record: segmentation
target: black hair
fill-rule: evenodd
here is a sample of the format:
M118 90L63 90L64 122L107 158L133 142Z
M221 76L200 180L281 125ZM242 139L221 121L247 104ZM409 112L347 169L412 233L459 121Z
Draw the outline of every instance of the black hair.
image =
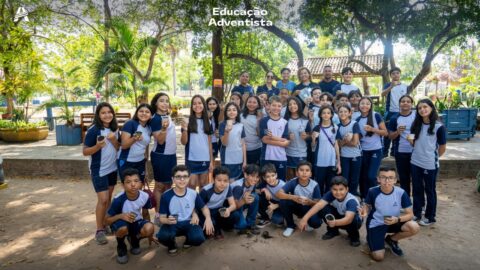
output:
M384 165L380 166L380 167L378 171L379 173L382 172L386 172L391 171L395 172L396 175L396 171L395 167L388 165Z
M365 96L360 99L359 104L360 104L362 100L367 100L370 102L371 106L371 107L368 113L367 118L367 125L368 125L372 127L374 126L373 116L374 118L373 111L373 104L372 100L368 97ZM371 137L374 133L371 131L366 133L366 136ZM358 105L359 107L357 108L360 108L360 105Z
M274 72L272 70L268 70L265 74L265 77L268 76L269 73L272 73L273 76L275 76Z
M403 95L399 98L399 104L400 102L403 98L409 98L412 104L414 104L414 100L413 97L407 94Z
M348 95L342 92L343 93L339 93L335 96L335 100L338 101L342 98L347 98L348 100Z
M150 112L152 116L154 115L154 111L150 105L146 103L143 103L141 104L137 107L133 117L132 119L139 122L138 114L139 110L143 108L147 108ZM150 122L150 118L147 122L148 123Z
M242 95L238 92L233 92L232 94L231 92L230 100L232 96L236 96L239 97L240 101L240 105L238 105L242 108L244 107Z
M197 126L197 118L194 111L193 110L193 102L196 98L200 99L202 103L204 108L203 109L201 118L203 122L203 126L204 132L205 134L210 135L212 134L212 129L209 120L207 110L207 106L205 100L202 96L197 94L192 97L191 102L190 109L190 113L188 127L188 132L191 133L198 133Z
M229 119L227 115L228 108L231 106L234 106L236 108L237 112L237 116L235 118L235 122L239 123L240 121L240 116L241 112L239 106L233 102L230 102L225 105L224 114L224 121L230 120Z
M113 115L112 121L111 121L109 125L109 129L114 132L115 131L118 129L118 124L116 119L115 112L113 108L110 103L104 102L102 102L97 105L94 118L92 124L93 125L100 129L104 129L104 127L103 123L100 118L100 110L105 107L108 107Z
M363 96L360 90L352 90L354 91L350 91L348 95L348 99L352 98L353 96L353 95L357 94L362 98Z
M230 171L227 167L223 166L217 166L219 167L215 167L212 173L213 174L213 178L214 178L219 175L227 175L228 178L230 175Z
M322 105L318 112L318 116L320 120L319 125L321 128L323 120L321 116L322 112L327 109L329 109L331 112L331 119L330 119L332 127L332 132L335 133L335 126L333 122L333 119L335 112L332 106L328 105Z
M336 176L331 179L331 187L333 187L335 185L343 185L344 187L348 188L348 181L345 177L341 176Z
M263 166L262 165L261 172L262 177L266 175L264 174L271 173L277 173L275 166L271 163L268 163Z
M416 114L414 122L412 123L411 132L413 134L415 134L415 139L419 138L420 133L422 129L423 121L422 115L421 117L419 113L418 107L421 103L425 103L426 104L432 108L432 110L429 116L429 122L430 120L429 127L427 133L431 135L433 135L435 126L438 119L438 114L435 106L431 100L429 99L422 99L417 103L416 110Z
M397 67L392 67L394 68L390 69L389 74L390 76L393 72L398 71L400 73L401 73L401 69Z
M303 160L304 161L300 161L297 165L296 171L298 172L299 168L302 166L307 166L311 169L309 170L312 170L312 164L310 162Z
M333 102L334 98L333 95L327 92L322 92L319 98L321 100L323 96L327 96L327 99L332 102Z
M258 165L254 164L249 164L245 167L244 172L244 174L247 175L259 174L260 173L260 169Z
M349 67L344 67L343 69L342 67L341 74L343 75L350 71L352 74L354 73L353 68Z
M289 97L287 100L287 108L285 112L284 119L289 120L291 117L291 113L288 107L289 107L290 102L293 101L297 104L298 110L298 114L299 118L306 118L303 113L303 106L300 100L296 97Z
M156 94L155 94L151 101L150 105L154 112L155 114L157 111L157 103L159 98L163 96L166 96L168 99L168 103L170 108L171 106L170 99L168 95L168 94L161 92Z
M175 176L176 173L180 171L186 171L190 176L190 173L189 168L185 165L176 165L176 166L172 168L172 172L171 173L172 177Z
M249 72L245 70L243 72L242 70L239 76L239 77L245 74L245 73L249 74Z
M282 68L280 72L281 75L284 71L289 71L291 74L291 70L290 69L285 67L286 68Z
M214 97L209 97L206 99L207 111L208 109L208 103L213 100L214 101L216 102L217 106L217 108L213 111L212 115L214 123L215 123L215 127L218 128L219 124L219 120L220 110L219 100Z
M247 109L247 104L250 98L254 98L257 102L258 106L255 112L256 112L262 109L262 107L260 99L258 96L249 96L246 101L245 105L242 112L243 117L246 118L250 113L248 107Z
M348 104L342 104L338 106L337 111L338 111L338 113L341 108L345 108L350 112L352 112L352 109L350 105Z
M137 175L139 178L140 180L140 174L138 170L134 168L129 167L127 168L121 172L122 176L121 179L121 183L123 184L126 177L128 176L132 176Z
M313 87L311 90L310 94L313 98L313 92L316 90L320 90L321 94L322 92L322 91L320 87Z

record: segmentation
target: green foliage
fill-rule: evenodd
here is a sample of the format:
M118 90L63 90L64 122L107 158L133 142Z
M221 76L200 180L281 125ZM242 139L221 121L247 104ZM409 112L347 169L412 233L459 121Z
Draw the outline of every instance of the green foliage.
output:
M0 129L12 129L16 131L23 130L21 131L26 131L39 128L40 127L44 127L48 124L44 121L42 121L34 123L30 123L22 120L18 121L17 121L0 120Z

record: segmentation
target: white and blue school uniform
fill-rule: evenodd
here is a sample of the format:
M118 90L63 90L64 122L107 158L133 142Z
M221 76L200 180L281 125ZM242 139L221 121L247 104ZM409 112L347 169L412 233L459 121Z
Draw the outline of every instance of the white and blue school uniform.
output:
M314 157L315 175L315 179L319 185L321 194L325 194L325 191L329 190L331 180L336 174L336 165L337 158L335 148L335 146L338 129L335 125L331 125L328 127L323 127L318 125L312 130L319 133L318 137L316 139L316 143Z
M339 90L346 94L347 95L352 91L360 91L360 89L356 85L352 83L351 84L339 83L341 84L337 84L333 89L333 92L336 94Z
M269 202L265 195L262 191L260 198L259 207L259 212L261 220L271 220L272 223L280 225L284 225L284 220L282 212L280 208L275 209L272 214L270 219L267 213L267 210L270 203L276 204L280 204L280 199L276 196L277 192L286 184L283 180L278 179L276 185L270 185L266 182L261 185L261 188L264 188L269 191L272 196Z
M354 120L355 120L361 117L361 112L357 110L358 111L353 111L353 107L352 110L352 115L351 119Z
M301 133L304 132L310 133L310 127L308 119L301 117L296 119L290 118L288 121L288 132L294 134L294 139L290 141L290 144L286 147L287 163L286 167L291 168L297 168L299 162L307 160L307 142L301 138Z
M293 92L300 90L298 97L300 100L302 104L302 107L305 107L305 99L311 97L311 93L312 89L317 88L319 88L318 84L311 82L308 84L300 83L295 86L293 90Z
M321 198L320 190L319 186L317 182L311 179L309 179L307 184L305 185L300 184L298 178L294 178L287 182L282 188L285 193L294 195L298 196L302 196L312 200L320 200ZM280 200L280 207L283 215L286 221L288 228L295 228L295 224L293 218L293 214L300 218L302 217L310 210L311 206L303 205L297 203L291 200ZM319 228L322 222L319 215L313 215L308 221L308 225L313 228Z
M99 128L95 125L92 125L87 131L84 144L87 147L92 147L96 145L98 136L104 136L105 146L89 157L89 168L94 188L96 193L108 190L110 186L114 186L117 181L117 170L116 155L117 151L114 146L107 137L112 131L108 128ZM119 137L119 131L114 131L117 141Z
M411 160L412 185L413 201L413 210L414 214L417 218L421 218L421 209L425 204L425 194L427 199L425 217L431 222L435 222L437 200L436 189L436 183L439 167L439 161L438 146L446 144L446 130L442 123L437 121L433 130L433 134L428 134L429 124L423 124L419 136L415 140Z
M342 172L342 176L348 180L349 192L359 197L358 187L361 168L362 162L362 151L359 143L357 146L349 146L345 145L340 148L340 157ZM342 140L348 134L358 134L360 137L360 131L359 126L357 122L352 119L348 124L344 125L341 122L338 127L337 140Z
M213 116L210 119L210 123L212 127L212 133L211 138L212 150L213 158L215 159L217 156L220 149L220 147L219 138L215 135L218 128L215 123Z
M294 82L289 80L287 83L283 83L282 80L278 80L276 86L278 89L282 89L284 88L289 90L290 94L292 94L296 85Z
M287 161L286 148L262 143L262 148L261 165L272 163L276 168L278 178L285 179L286 175L286 167ZM279 118L277 121L269 117L265 117L260 121L259 126L259 133L261 138L267 135L266 130L270 130L273 136L280 137L288 140L288 121L283 118Z
M123 175L122 172L127 168L134 168L138 170L140 174L140 178L143 183L145 176L145 161L146 163L145 154L146 150L150 142L150 137L152 133L150 125L143 126L136 120L133 119L126 122L122 129L122 134L127 133L134 137L134 132L141 131L144 140L137 141L131 145L129 149L124 149L120 148L117 158L119 174L121 179L123 179Z
M188 130L188 141L185 147L185 156L186 164L190 171L190 173L195 175L207 173L210 165L210 154L211 146L208 139L211 135L205 133L204 128L204 123L202 118L196 118L197 126L197 132L195 133Z
M402 96L407 94L407 85L402 83L401 84L394 86L388 94L386 98L386 108L384 117L387 127L391 118L398 115L400 111L399 101ZM391 142L389 138L385 136L384 140L384 144L383 153L386 155L390 149ZM392 82L388 82L390 83L385 84L383 88L384 90L390 86ZM394 152L391 153L394 155Z
M142 208L147 210L153 208L149 196L146 192L142 191L138 191L138 195L136 199L132 200L128 198L126 193L123 191L116 195L111 204L107 214L112 217L119 214L126 213L134 213L136 216L132 223L128 223L127 221L120 219L115 222L111 225L112 230L115 231L125 226L129 228L128 232L134 235L139 234L144 225L150 221L148 221L143 219L142 212Z
M254 197L254 201L250 204L245 204L241 207L232 213L232 217L235 221L234 228L238 230L242 230L251 227L255 225L256 217L258 212L259 204L259 197L255 191L255 186L246 186L244 177L233 182L230 186L231 187L233 196L236 201L241 200L245 193L248 192ZM243 214L243 211L247 208L247 213L246 218Z
M354 218L350 224L342 226L337 226L332 228L327 225L327 232L334 233L338 234L338 229L345 229L347 232L351 241L359 240L359 229L362 224L362 220L359 215L357 209L360 205L356 197L352 193L348 192L343 200L340 201L334 197L331 191L328 191L321 199L329 204L321 210L320 214L325 221L325 216L329 214L333 215L337 219L343 219L348 211L354 214Z
M167 117L169 121L169 125L166 129L166 136L164 144L160 144L154 136L154 145L150 154L153 172L155 181L159 182L170 183L171 181L171 172L173 168L177 165L177 158L176 153L177 149L176 144L176 136L175 125L170 116L168 115L160 115L156 113L152 119L150 123L153 135L158 134L162 129L162 119Z
M174 189L170 189L162 194L159 211L160 215L168 217L172 215L178 215L177 223L172 225L168 224L163 224L157 234L158 241L170 249L175 247L175 237L183 235L187 238L185 243L189 245L197 246L204 242L205 239L202 228L198 225L189 224L194 210L195 209L199 212L206 206L198 193L194 190L186 187L184 195L177 195L174 191Z
M405 126L406 128L393 142L393 151L396 163L397 170L399 175L400 185L407 193L410 197L411 191L410 185L411 183L411 167L410 163L411 159L411 154L413 150L413 147L407 139L407 138L411 131L411 127L414 121L416 113L412 111L407 115L398 114L392 117L389 122L387 128L391 132L396 132L399 126Z
M221 147L220 152L221 160L223 166L227 167L230 171L230 179L238 179L242 174L242 167L244 158L243 155L243 149L244 139L246 136L244 129L244 124L236 122L232 125L232 129L228 135L228 144ZM219 131L220 137L225 136L226 121L219 124Z
M244 126L245 136L244 140L246 145L247 155L247 164L255 164L260 165L260 161L262 144L261 138L258 135L258 122L256 114L247 114L246 118L242 113L241 118L241 122Z
M382 137L375 133L374 132L371 136L367 136L367 132L364 130L364 126L367 125L368 116L364 117L362 116L355 120L358 122L360 133L360 142L362 150L362 166L360 180L360 193L363 198L367 195L368 189L377 185L377 173L381 163L383 157L382 150ZM379 124L384 121L380 114L373 112L373 128L379 128Z
M280 115L282 119L285 115L287 108L287 106L282 106L280 114Z
M384 249L385 233L397 233L401 231L401 228L405 222L403 222L391 225L386 225L384 222L384 216L391 216L396 217L400 216L400 210L411 207L413 206L408 195L403 189L397 186L394 186L392 192L388 194L382 193L380 186L377 186L370 189L365 199L365 203L371 206L371 210L367 218L367 241L371 251L376 251Z
M233 198L232 190L230 186L229 186L222 191L218 193L215 191L214 184L210 183L202 188L200 192L200 196L209 209L213 223L214 223L215 231L221 230L221 217L219 213L219 209L223 207L228 207L228 199ZM202 213L200 215L200 224L203 228L205 218ZM233 221L233 215L230 215L227 219Z
M309 110L312 110L314 119L313 120L313 126L317 126L320 122L320 117L318 114L321 107L322 106L317 105L313 103L310 103L309 106ZM332 122L336 125L340 124L340 120L337 113L335 111L332 120Z

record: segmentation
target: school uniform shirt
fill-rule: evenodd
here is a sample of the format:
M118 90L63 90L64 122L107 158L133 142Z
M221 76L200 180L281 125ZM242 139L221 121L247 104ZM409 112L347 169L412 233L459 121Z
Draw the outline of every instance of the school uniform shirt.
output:
M388 194L382 193L380 186L376 186L369 189L368 193L365 199L365 203L369 204L371 206L371 210L367 219L368 228L372 228L384 225L384 216L393 216L397 217L400 216L400 210L407 208L412 207L412 204L410 198L404 190L398 186L394 186L392 192Z
M185 147L185 160L194 161L210 161L210 157L208 137L211 134L206 134L204 131L204 126L203 119L197 119L197 133L188 132L188 141Z
M293 133L295 137L286 148L286 152L287 156L294 157L307 157L307 146L306 141L301 138L301 132L310 132L310 127L308 119L304 118L299 118L295 119L291 118L288 121L288 130L289 134Z
M326 92L332 94L332 96L334 96L336 95L336 91L334 91L335 86L341 83L335 80L332 80L328 82L327 82L323 80L321 81L320 81L319 85L322 92Z
M394 153L412 153L413 147L407 139L408 136L411 132L411 127L415 119L416 113L412 111L407 115L401 115L401 114L393 116L390 120L387 128L391 132L395 132L399 126L406 126L406 130L399 134L399 136L393 141Z
M205 205L199 194L194 190L187 187L185 193L182 197L176 194L173 189L170 189L161 195L160 207L159 211L160 215L166 215L167 217L171 215L178 215L178 221L186 221L191 220L192 213L196 208L199 212Z
M341 201L340 201L334 197L331 191L328 191L321 199L327 202L331 205L331 206L335 208L340 215L345 216L346 212L352 212L357 215L358 215L357 207L360 205L357 198L352 194L348 192L345 198Z
M300 83L294 87L293 92L298 91L296 90L301 90L300 94L298 96L302 103L302 105L305 105L305 99L309 97L311 97L311 90L314 88L318 88L318 85L314 83L310 82L311 83L307 84Z
M280 92L280 89L274 86L271 86L273 87L269 89L266 84L263 85L258 87L256 93L256 95L258 95L262 93L267 93L267 96L270 97L274 95L276 95L278 96Z
M360 91L360 89L354 84L353 83L351 84L339 83L341 84L337 84L333 89L333 90L336 96L336 92L339 90L346 94L347 95L352 91Z
M269 117L265 117L260 121L259 128L260 137L263 138L266 134L265 130L271 131L272 135L278 137L288 139L288 121L283 118L279 118L277 121ZM288 161L287 160L285 147L276 146L263 143L262 146L262 160Z
M133 136L136 131L140 131L142 132L141 136L143 136L143 140L137 141L131 145L129 149L124 149L120 148L118 155L118 159L123 160L130 162L137 162L141 161L145 159L145 153L146 149L150 143L151 129L149 125L147 125L144 127L137 121L132 119L126 122L122 129L122 133L126 132L132 136Z
M279 179L276 185L272 185L272 186L268 184L265 185L265 188L271 193L272 197L271 201L275 203L279 203L280 200L276 195L279 190L282 189L285 184L285 182L284 181Z
M400 112L399 103L399 101L402 96L407 94L407 87L409 87L405 84L401 83L398 85L394 86L388 94L386 100L386 111L389 112ZM390 83L385 84L383 89L385 90L387 88L391 85L391 81Z
M105 128L101 129L93 125L87 130L84 145L87 147L92 147L96 145L98 136L103 136L106 138L104 140L106 144L103 148L95 153L89 157L89 169L91 175L97 175L101 177L109 174L117 170L116 159L117 151L112 143L107 138L108 134L112 132L109 128ZM119 136L118 131L115 131L115 136L118 140Z
M367 132L365 131L364 126L367 125L368 116L365 117L361 116L355 120L358 122L358 123L361 135L360 137L360 141L362 149L363 150L368 151L381 149L383 148L382 143L382 137L375 133L374 132L372 136L366 136ZM379 127L379 123L383 122L383 118L378 113L374 112L373 121L373 125L374 129Z
M285 193L300 196L306 197L312 200L319 200L321 197L320 193L320 189L317 182L311 179L308 180L310 181L306 184L308 185L303 186L299 183L298 178L294 178L286 183L282 188L283 189Z
M243 178L238 180L237 180L230 184L231 190L232 188L232 193L235 200L240 200L247 191L251 192L252 194L255 190L255 186L254 185L247 187L245 184L245 179Z
M280 115L282 118L284 117L287 109L287 106L282 106L281 110Z
M289 80L287 83L283 83L280 79L278 82L277 80L276 87L279 89L284 89L282 88L288 89L291 94L294 90L295 86L296 86L294 82Z
M232 129L228 135L228 143L226 146L222 144L220 151L221 159L223 164L243 164L243 156L242 139L244 139L246 135L245 134L244 127L242 123L237 123L237 122L232 125ZM226 125L226 121L219 124L219 131L220 137L224 136L225 132Z
M361 112L359 111L354 111L353 110L351 119L354 119L355 120L359 118L360 116L361 118Z
M316 158L315 166L320 167L328 167L336 165L336 156L335 145L338 129L335 125L331 125L328 127L322 127L318 125L314 127L313 131L319 133L318 137L316 140L315 156Z
M434 170L439 168L439 160L438 149L439 145L443 145L446 144L446 130L442 123L437 121L434 128L432 135L428 134L429 124L422 124L422 128L418 138L415 139L415 143L413 149L411 160L411 164L415 165L422 168L429 170Z
M357 122L353 120L351 120L348 124L344 125L341 122L339 125L336 139L341 140L349 133L354 134L352 135L359 134L360 137L360 131L359 126ZM360 144L356 145L358 146L349 146L345 145L340 148L340 156L342 157L349 158L353 158L358 157L362 155Z
M219 208L223 206L225 201L233 197L231 186L229 186L219 193L215 192L214 185L215 184L211 183L205 186L204 186L200 192L200 196L203 201L207 206L210 209L215 209Z
M262 142L260 137L258 136L257 131L258 124L257 117L255 114L248 114L245 118L242 113L241 118L241 123L243 124L245 133L245 138L244 138L246 146L247 151L257 150L258 149L262 147Z
M315 126L319 124L320 122L320 118L318 114L319 110L320 110L321 106L313 103L310 103L309 106L309 110L312 110L313 112L313 126ZM340 124L340 120L336 112L335 114L335 111L332 120L332 122L336 125Z
M252 95L254 94L253 87L250 85L248 85L244 86L240 84L241 85L234 86L234 87L231 92L232 93L238 92L241 96L242 95L246 93L250 93L248 94Z
M115 196L113 200L107 213L110 216L114 216L123 213L127 213L132 212L136 214L135 222L136 221L143 219L142 214L142 209L149 209L153 208L149 199L149 195L143 191L138 191L138 196L135 200L130 200L127 195L124 191Z
M167 115L163 117L167 117L169 121L169 125L166 130L166 138L164 144L159 144L156 138L154 136L154 146L153 144L152 152L158 153L166 155L172 155L176 154L177 147L176 146L176 136L175 125L170 116ZM156 113L155 114L150 123L151 129L154 134L161 131L162 127L162 116Z

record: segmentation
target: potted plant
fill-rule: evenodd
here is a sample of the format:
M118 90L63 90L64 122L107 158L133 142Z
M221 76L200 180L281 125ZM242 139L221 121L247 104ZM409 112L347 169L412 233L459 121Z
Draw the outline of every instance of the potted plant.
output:
M18 121L14 121L0 120L0 135L2 139L7 142L16 142L37 141L42 140L47 138L48 134L48 128L47 123L43 121L35 123L29 123L22 120Z

